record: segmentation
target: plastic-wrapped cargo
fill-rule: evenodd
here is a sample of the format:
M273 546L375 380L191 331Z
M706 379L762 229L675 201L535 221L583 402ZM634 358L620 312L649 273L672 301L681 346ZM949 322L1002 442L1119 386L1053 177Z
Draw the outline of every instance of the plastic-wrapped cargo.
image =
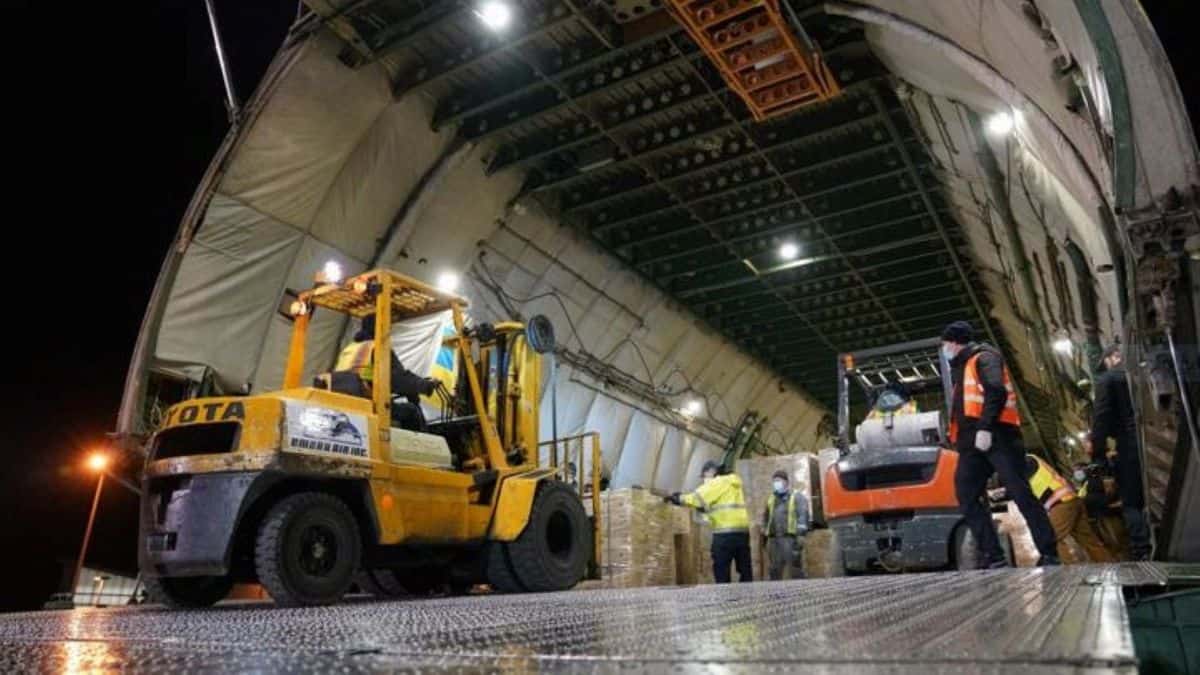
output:
M641 488L623 488L602 492L603 538L602 582L598 585L614 588L712 583L710 548L711 534L692 509L667 504L661 497Z
M812 531L806 536L803 554L803 565L806 577L811 578L823 578L835 576L841 576L845 573L840 567L840 556L832 549L833 543L833 531L828 529L817 529Z

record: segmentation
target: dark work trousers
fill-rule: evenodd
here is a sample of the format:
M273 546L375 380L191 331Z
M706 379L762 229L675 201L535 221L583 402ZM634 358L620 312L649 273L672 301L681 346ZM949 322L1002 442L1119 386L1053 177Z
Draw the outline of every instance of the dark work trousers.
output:
M1122 506L1122 515L1126 525L1130 544L1130 555L1136 560L1148 558L1151 549L1150 535L1144 512L1145 503L1136 431L1130 430L1119 435L1117 439L1116 478L1117 490Z
M713 534L711 552L713 564L713 572L716 583L731 583L731 565L736 561L737 570L740 582L749 582L753 580L749 532L730 532L726 533Z
M984 564L1005 560L998 538L989 508L983 500L987 483L994 470L1008 496L1016 503L1027 523L1035 545L1042 556L1056 556L1056 537L1044 507L1033 494L1025 475L1025 453L1018 430L998 425L993 432L992 446L986 453L974 448L960 452L955 478L956 495L965 520L979 546L980 558Z

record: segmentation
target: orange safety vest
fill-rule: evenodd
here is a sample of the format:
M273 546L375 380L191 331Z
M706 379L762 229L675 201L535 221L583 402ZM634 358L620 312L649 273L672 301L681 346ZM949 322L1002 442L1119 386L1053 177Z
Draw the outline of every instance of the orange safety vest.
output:
M984 388L978 377L977 360L982 353L976 353L967 362L964 367L962 386L963 408L963 417L977 419L982 416L985 394ZM998 419L1001 422L1015 426L1020 426L1021 422L1016 399L1015 391L1011 383L1008 369L1006 364L1003 368L1003 380L1006 391L1006 401ZM949 426L949 435L952 443L956 442L958 429L957 420L952 417Z
M1027 456L1034 459L1037 465L1036 471L1028 480L1035 497L1041 501L1047 511L1060 502L1070 501L1076 498L1076 493L1072 485L1042 459L1034 455Z

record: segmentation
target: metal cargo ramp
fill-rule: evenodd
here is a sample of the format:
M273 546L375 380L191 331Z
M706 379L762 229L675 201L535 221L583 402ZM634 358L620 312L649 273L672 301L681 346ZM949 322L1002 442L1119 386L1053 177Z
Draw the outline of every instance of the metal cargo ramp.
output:
M1169 580L1166 567L1144 563L803 580L735 585L575 591L541 595L481 596L383 602L361 601L328 608L276 609L262 603L229 605L203 611L171 612L151 607L16 614L0 617L0 670L198 670L313 671L448 668L490 672L498 670L704 671L994 673L1136 672L1136 663L1122 587L1165 586Z

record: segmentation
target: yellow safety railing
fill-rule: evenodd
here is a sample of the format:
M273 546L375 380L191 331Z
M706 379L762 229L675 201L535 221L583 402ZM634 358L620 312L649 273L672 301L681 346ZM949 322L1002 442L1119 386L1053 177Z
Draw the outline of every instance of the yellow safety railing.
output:
M592 507L593 533L593 569L599 571L601 563L601 512L600 481L602 465L600 443L600 436L598 432L588 432L582 434L554 439L539 443L538 459L540 465L542 456L541 449L548 448L548 462L563 481L576 487L582 501L590 496ZM590 444L591 458L591 482L585 481L585 469L584 454ZM575 475L568 475L573 465Z

